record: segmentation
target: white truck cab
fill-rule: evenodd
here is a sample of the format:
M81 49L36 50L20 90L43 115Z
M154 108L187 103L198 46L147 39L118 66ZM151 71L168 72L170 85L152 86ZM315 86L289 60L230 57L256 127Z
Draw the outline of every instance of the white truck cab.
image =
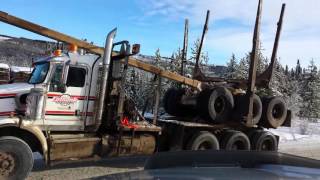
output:
M116 76L120 74L119 69L120 61L124 59L128 62L128 57L139 51L131 50L128 41L122 41L118 43L112 43L116 33L116 28L108 34L104 53L103 57L93 54L79 54L76 50L63 53L59 50L55 51L51 56L40 59L34 62L34 68L27 84L0 85L0 178L7 177L14 179L24 179L32 169L33 161L32 152L40 152L43 156L47 164L53 161L65 160L69 158L82 158L91 157L94 155L114 154L117 149L116 154L120 154L119 148L116 148L118 133L113 131L108 134L106 130L102 132L100 129L104 122L118 120L120 116L116 118L119 113L112 113L118 108L120 93L113 94L113 105L105 105L112 91L120 85L121 79ZM155 137L148 135L135 135L134 142L131 146L136 146L135 151L139 153L153 153L155 148ZM114 55L112 54L114 47L120 45L122 50ZM110 116L104 116L105 111L109 111ZM141 144L147 140L151 140L152 143ZM156 128L155 132L159 132L161 128ZM128 139L126 135L122 135L122 138ZM126 146L130 141L125 140ZM116 62L111 61L111 59L116 60ZM144 124L142 128L146 127Z
M99 64L101 64L101 59L99 56L92 54L81 55L76 52L70 52L66 53L55 53L55 55L35 62L35 68L29 80L29 83L35 85L27 99L26 118L33 119L33 124L39 126L43 130L48 128L53 131L82 131L87 126L93 125L94 104L97 94L96 95L97 81L99 69ZM43 101L41 105L32 98L35 92L41 93L42 98L39 98ZM36 108L39 110L37 113L34 105L43 107Z

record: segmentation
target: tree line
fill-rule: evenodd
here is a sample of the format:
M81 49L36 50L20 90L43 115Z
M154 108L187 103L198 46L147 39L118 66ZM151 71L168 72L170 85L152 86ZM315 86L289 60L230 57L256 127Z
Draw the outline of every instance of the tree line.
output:
M270 89L257 89L257 94L263 94L283 97L286 101L290 110L297 116L301 119L305 119L310 122L316 122L320 117L320 72L315 64L314 60L310 60L308 67L303 68L300 63L300 60L298 59L295 67L289 68L286 64L286 66L281 65L277 60L274 71L272 79L270 85ZM246 79L248 76L248 71L250 59L250 54L247 54L244 58L236 59L235 55L232 55L227 65L227 71L225 75L223 75L227 78L240 79ZM262 73L268 66L269 60L260 53L259 53L257 73L258 74Z
M257 89L256 92L259 95L280 96L284 98L293 114L310 122L316 122L320 117L320 72L315 64L314 60L311 60L308 67L303 68L300 63L300 60L298 59L295 67L291 68L276 61L274 71L269 89ZM155 91L157 87L157 77L152 74L133 68L130 68L128 75L126 91L129 95L136 103L139 109L148 112L153 112L154 98ZM250 58L250 53L247 53L244 58L237 59L233 53L227 64L226 71L224 74L219 74L220 76L231 79L247 79L249 70ZM156 50L152 64L163 69L179 73L180 71L182 60L182 52L179 47L175 52L173 52L170 58L163 58L160 53L159 49ZM185 71L185 75L190 77L192 76L195 58L199 48L199 40L196 40L191 48L190 57L186 62ZM270 60L259 51L258 56L257 76L268 67ZM161 81L161 98L169 87L179 87L178 83L162 78ZM200 64L205 72L209 61L208 52L202 52L200 56Z

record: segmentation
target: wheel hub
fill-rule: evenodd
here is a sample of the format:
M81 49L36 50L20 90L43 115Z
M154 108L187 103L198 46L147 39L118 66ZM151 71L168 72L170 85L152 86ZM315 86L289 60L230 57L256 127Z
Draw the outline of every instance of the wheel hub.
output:
M14 158L11 154L4 152L0 152L0 176L5 176L5 177L10 175L13 172L14 168Z

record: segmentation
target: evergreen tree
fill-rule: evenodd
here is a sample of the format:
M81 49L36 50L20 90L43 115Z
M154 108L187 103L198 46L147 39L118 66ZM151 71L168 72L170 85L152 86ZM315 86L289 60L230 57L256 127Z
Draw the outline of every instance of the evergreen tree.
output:
M174 59L172 63L173 68L172 71L178 73L180 73L181 69L182 57L183 59L182 55L182 51L179 46L178 50L174 53Z
M298 58L296 67L295 71L295 75L296 79L300 79L300 78L302 74L302 69L300 64L300 60Z
M191 47L191 56L190 60L194 63L196 62L196 58L200 47L200 40L199 38L193 43L193 47ZM201 61L201 56L203 53L202 51L200 55L200 59Z
M203 65L207 66L209 62L209 57L208 52L204 52L201 58L202 58L201 63Z
M200 39L197 39L194 43L192 48L191 49L191 56L190 60L194 63L196 62L196 58L200 47ZM207 64L209 60L208 53L203 51L203 48L200 54L199 65L203 65Z
M237 77L235 78L240 79L247 79L249 75L248 74L249 70L250 56L251 55L247 54L246 57L240 59L240 60L236 73Z
M315 121L315 119L320 117L320 111L319 106L320 108L320 77L316 66L315 65L314 61L312 60L306 72L303 76L303 85L300 93L303 101L302 106L301 104L300 116L306 118L310 121Z
M295 72L293 68L291 68L290 74L290 78L293 79L295 78Z
M237 79L238 77L237 72L238 66L235 55L233 53L230 60L227 64L227 68L225 77L228 78L233 79Z
M155 53L155 59L153 63L155 65L159 67L160 65L161 58L160 49L158 48Z
M257 68L257 75L261 74L268 66L268 58L263 56L262 52L260 50L258 53Z
M191 47L191 52L190 61L194 64L196 63L196 59L200 46L200 39L198 39L193 43L193 47ZM200 68L204 65L208 65L209 59L208 52L204 52L202 48L201 54L200 52L199 64ZM194 66L187 66L186 71L186 75L190 75L194 72L193 71ZM206 71L205 68L204 71Z
M289 74L289 70L288 65L286 65L285 70L285 75L288 76Z
M245 57L241 59L240 58L239 66L238 64L236 75L237 79L247 79L249 75L249 70L251 58L251 53L247 53ZM268 65L268 59L264 57L262 53L260 52L258 52L257 67L257 75L261 74L267 67Z
M175 52L173 52L170 58L169 69L170 71L174 72L176 68L175 68L174 64L175 58Z

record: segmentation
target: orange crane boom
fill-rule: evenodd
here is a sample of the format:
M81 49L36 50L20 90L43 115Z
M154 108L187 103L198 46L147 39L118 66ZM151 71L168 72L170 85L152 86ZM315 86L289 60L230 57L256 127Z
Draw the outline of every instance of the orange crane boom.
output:
M6 12L0 11L0 21L32 32L52 39L70 44L78 45L77 46L87 50L92 53L102 55L104 51L104 48L97 46L70 36L56 31L36 24L14 16L10 15ZM192 87L201 90L201 82L197 80L185 77L173 72L164 70L155 66L145 63L136 59L137 58L130 57L128 63L131 66L160 76Z

